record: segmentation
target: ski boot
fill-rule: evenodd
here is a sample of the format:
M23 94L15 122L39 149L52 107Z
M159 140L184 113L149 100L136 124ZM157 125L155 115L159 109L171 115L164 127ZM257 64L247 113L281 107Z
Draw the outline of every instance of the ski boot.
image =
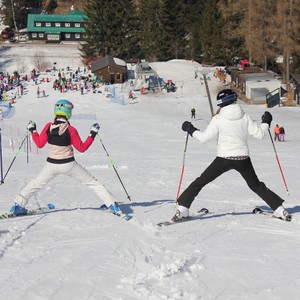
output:
M17 216L22 215L26 215L28 211L28 210L23 207L19 206L21 205L16 204L10 208L10 213L15 215Z
M172 217L171 222L175 223L179 221L183 218L187 218L189 215L189 209L183 206L178 205L178 207L176 211L174 216Z
M279 218L285 221L291 221L292 219L292 217L283 206L279 206L273 213L274 217Z

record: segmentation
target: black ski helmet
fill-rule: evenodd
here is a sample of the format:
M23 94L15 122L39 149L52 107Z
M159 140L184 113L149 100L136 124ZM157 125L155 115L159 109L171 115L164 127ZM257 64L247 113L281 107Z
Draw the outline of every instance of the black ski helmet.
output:
M237 98L237 94L232 90L230 89L224 89L219 92L217 96L217 105L221 107L223 107L225 106L233 103L236 102Z

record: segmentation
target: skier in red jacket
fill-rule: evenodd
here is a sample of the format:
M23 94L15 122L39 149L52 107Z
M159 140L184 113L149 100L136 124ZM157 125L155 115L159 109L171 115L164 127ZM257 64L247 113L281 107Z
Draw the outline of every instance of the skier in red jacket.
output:
M84 168L74 160L74 148L80 152L85 152L92 144L100 128L98 122L92 126L89 135L83 143L76 129L70 125L69 120L72 114L73 105L70 101L62 99L57 101L54 108L55 118L53 122L47 123L40 134L37 131L36 124L31 120L26 128L31 132L34 143L40 148L44 147L48 142L49 146L49 152L46 165L35 179L28 183L26 187L21 191L14 201L15 205L9 211L16 215L25 215L27 211L25 207L33 195L42 188L46 186L47 183L58 175L64 174L76 179L83 184L92 189L113 213L121 215L123 213L118 206L116 200L109 191Z

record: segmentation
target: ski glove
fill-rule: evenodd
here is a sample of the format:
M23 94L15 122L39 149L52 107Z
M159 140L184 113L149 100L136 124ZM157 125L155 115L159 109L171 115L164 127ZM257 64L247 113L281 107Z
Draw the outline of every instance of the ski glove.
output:
M187 132L192 136L194 132L198 130L198 129L193 126L191 122L185 121L182 125L182 130Z
M91 128L90 132L90 136L93 138L95 138L100 128L100 125L97 123L95 123Z
M269 126L270 128L272 120L272 116L267 110L262 116L262 123L267 123Z
M32 121L29 121L28 126L27 124L27 128L32 134L35 130L36 132L36 123Z

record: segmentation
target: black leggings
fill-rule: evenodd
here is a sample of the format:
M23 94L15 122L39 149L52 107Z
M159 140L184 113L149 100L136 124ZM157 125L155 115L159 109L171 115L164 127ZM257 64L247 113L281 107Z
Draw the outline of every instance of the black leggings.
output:
M233 169L239 172L245 180L250 189L266 202L272 209L272 210L276 210L285 201L279 197L279 196L269 189L268 189L264 183L259 181L256 174L251 161L249 158L242 160L234 160L217 157L200 176L193 182L189 186L180 196L178 199L178 204L183 206L189 208L196 197L203 187L224 173L228 171Z

